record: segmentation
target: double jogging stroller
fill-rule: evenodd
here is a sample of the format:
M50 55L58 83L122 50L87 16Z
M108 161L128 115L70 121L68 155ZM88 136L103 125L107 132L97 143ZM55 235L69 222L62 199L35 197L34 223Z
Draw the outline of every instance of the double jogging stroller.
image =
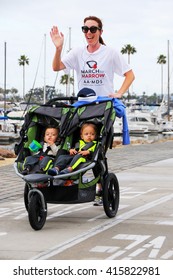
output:
M31 227L36 230L40 230L45 225L47 214L47 203L66 204L71 204L89 202L94 201L96 193L96 183L101 183L102 187L103 207L106 214L109 218L115 217L119 206L119 186L117 178L114 173L109 173L106 155L107 149L112 147L113 135L113 125L116 114L111 101L93 102L77 107L60 102L56 99L54 99L43 105L32 107L25 117L24 123L20 133L20 142L16 144L15 151L17 158L14 165L16 174L22 178L25 182L24 195L24 199L25 207L28 212L28 216ZM44 173L35 173L24 175L22 174L24 161L26 156L30 155L29 145L34 139L39 142L43 141L43 137L42 133L49 124L59 128L60 147L59 151L66 152L78 140L80 135L79 131L81 126L84 122L92 122L97 126L98 132L97 145L92 157L92 159L80 164L78 168L71 173L53 176L49 175L47 171Z

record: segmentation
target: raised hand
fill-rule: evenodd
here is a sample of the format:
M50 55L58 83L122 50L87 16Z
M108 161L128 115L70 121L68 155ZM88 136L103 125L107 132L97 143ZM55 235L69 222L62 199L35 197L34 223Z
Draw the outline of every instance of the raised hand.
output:
M53 26L50 33L51 38L54 44L57 49L62 48L64 40L64 36L62 32L59 32L58 28L57 26Z

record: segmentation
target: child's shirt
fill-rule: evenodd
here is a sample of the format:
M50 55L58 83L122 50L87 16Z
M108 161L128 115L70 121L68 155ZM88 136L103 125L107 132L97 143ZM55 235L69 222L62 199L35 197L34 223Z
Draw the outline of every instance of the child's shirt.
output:
M47 156L48 155L56 156L57 153L59 149L59 144L58 147L55 143L51 145L50 145L45 142L44 141L43 148L43 152L46 152L48 148Z
M79 148L79 151L84 150L89 150L90 152L94 152L94 151L96 147L97 141L93 140L95 141L89 142L85 142L84 140L80 139L78 143L77 142L75 146L78 150Z

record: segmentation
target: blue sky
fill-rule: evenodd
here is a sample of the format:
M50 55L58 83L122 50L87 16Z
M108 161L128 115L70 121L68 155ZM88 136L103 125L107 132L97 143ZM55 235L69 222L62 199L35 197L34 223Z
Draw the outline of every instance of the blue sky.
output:
M112 0L90 0L86 1L76 0L65 0L61 1L55 0L37 0L33 1L23 0L0 0L0 8L1 12L0 23L0 87L4 88L4 42L7 42L7 88L16 87L22 95L22 68L18 64L18 58L24 54L29 58L30 62L29 66L26 66L26 92L33 86L40 54L41 59L35 86L40 87L44 85L44 66L43 68L44 57L42 48L44 36L46 33L46 84L53 86L56 78L56 73L52 71L52 61L54 54L54 47L51 41L49 33L52 26L56 24L65 36L65 42L64 53L68 50L69 44L68 40L69 28L71 26L71 46L74 47L81 45L85 45L85 40L81 30L84 18L89 15L95 15L101 18L103 22L103 38L106 44L111 46L120 51L124 45L130 44L136 48L137 52L131 56L131 65L134 71L136 78L131 89L137 94L141 94L145 91L147 94L160 93L161 85L161 66L157 64L157 57L161 54L167 55L167 41L170 40L170 73L172 76L173 46L173 19L172 15L173 7L173 0L147 0L143 1L135 0L126 0L122 1ZM167 92L167 65L164 65L164 91ZM115 76L115 89L118 89L122 81L122 78ZM59 79L63 72L58 74L56 88L66 91L64 87L59 85ZM171 81L171 90L173 90Z

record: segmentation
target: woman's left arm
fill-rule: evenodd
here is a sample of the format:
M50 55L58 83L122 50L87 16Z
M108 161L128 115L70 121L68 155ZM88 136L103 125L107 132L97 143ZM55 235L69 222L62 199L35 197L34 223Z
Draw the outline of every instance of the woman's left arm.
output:
M132 70L129 71L124 74L125 78L122 84L122 85L118 91L118 92L110 94L109 97L120 98L122 98L123 94L127 91L134 80L135 78L134 74Z

